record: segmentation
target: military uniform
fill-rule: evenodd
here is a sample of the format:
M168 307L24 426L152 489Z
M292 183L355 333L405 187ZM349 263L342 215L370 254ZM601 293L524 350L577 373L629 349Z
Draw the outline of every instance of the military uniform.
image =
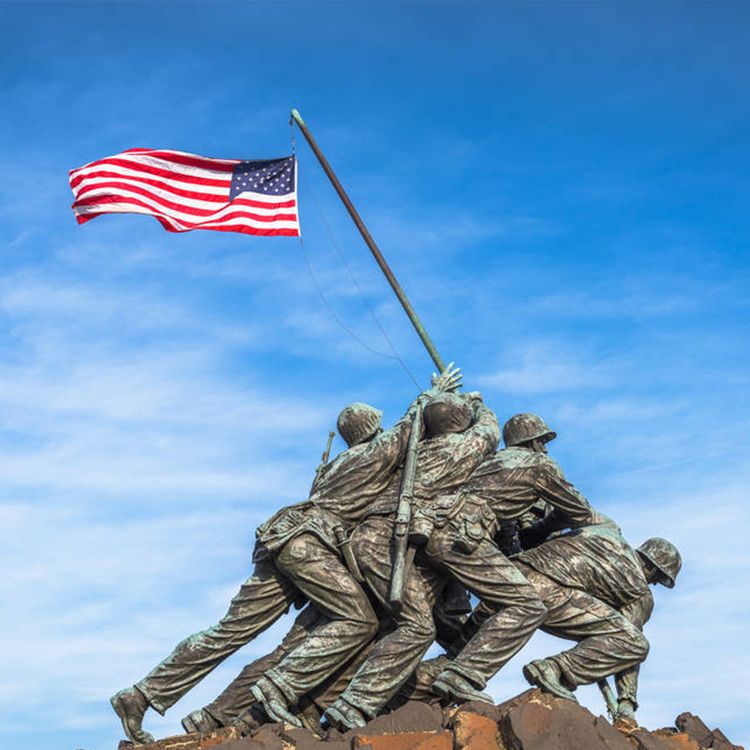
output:
M566 686L573 688L616 674L620 696L636 705L637 667L648 655L648 642L641 632L653 609L653 597L636 551L629 546L614 523L608 521L554 538L517 556L516 561L547 607L548 614L542 628L545 632L579 642L575 647L548 659L556 664Z
M309 600L324 617L305 640L303 656L294 648L283 659L284 675L272 669L266 674L291 704L348 660L376 634L378 621L367 596L340 558L338 547L347 522L332 512L340 508L365 507L386 488L403 460L411 430L416 401L395 426L366 442L351 446L331 462L316 481L308 501L283 509L258 528L254 556L255 570L233 599L226 614L217 624L182 641L171 654L135 686L146 698L150 706L162 714L221 662L272 624L297 600ZM311 661L317 667L311 672L307 667Z

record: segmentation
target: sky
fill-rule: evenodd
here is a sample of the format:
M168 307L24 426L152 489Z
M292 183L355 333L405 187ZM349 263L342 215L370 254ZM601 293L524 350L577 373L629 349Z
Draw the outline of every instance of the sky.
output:
M298 107L385 254L445 360L463 367L466 389L481 391L502 422L516 412L537 411L559 432L550 452L595 507L615 518L633 545L660 534L680 547L685 565L674 590L656 589L656 610L645 631L652 649L641 673L639 720L652 730L691 710L741 744L750 742L749 544L750 315L750 169L748 3L386 3L3 3L0 33L0 557L0 746L14 750L112 749L123 734L107 698L145 675L180 639L217 621L250 569L255 526L283 505L304 499L338 410L353 399L377 404L392 424L430 378L432 363L304 141L297 135L303 241L214 232L167 233L149 216L104 216L79 228L71 212L67 170L132 147L169 148L224 158L273 158L290 154L289 108ZM290 624L286 618L225 662L162 718L150 711L144 726L161 736L180 731L179 718L213 698L246 662L271 650ZM498 702L525 688L520 666L568 645L538 633L489 685ZM598 714L605 711L600 695L585 687L580 700Z

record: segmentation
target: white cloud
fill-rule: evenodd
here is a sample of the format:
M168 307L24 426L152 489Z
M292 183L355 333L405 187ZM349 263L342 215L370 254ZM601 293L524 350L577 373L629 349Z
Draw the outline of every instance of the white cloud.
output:
M602 361L592 354L587 362L581 356L563 346L543 341L536 341L525 344L522 348L510 347L504 358L509 362L519 363L480 376L476 379L482 386L507 393L520 394L554 393L569 391L587 391L610 387L617 380L623 364L612 360Z

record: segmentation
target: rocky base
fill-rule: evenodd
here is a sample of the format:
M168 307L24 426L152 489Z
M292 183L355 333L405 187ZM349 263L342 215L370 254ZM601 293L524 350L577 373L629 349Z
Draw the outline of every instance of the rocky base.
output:
M411 703L390 714L378 717L361 729L342 734L332 729L323 738L306 729L289 728L281 724L265 725L253 737L240 738L236 729L228 728L209 733L181 735L146 745L121 742L118 750L255 750L745 750L730 742L719 729L711 730L697 717L689 713L678 715L674 727L656 730L615 728L601 716L597 717L580 705L548 695L534 688L496 707L481 703L470 703L457 708L444 709L422 703Z

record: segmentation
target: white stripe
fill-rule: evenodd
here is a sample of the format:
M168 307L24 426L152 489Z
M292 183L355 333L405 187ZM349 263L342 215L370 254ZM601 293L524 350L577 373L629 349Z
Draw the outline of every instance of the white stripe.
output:
M110 164L98 164L91 167L85 167L77 170L77 173L72 175L71 179L102 170L116 173L124 177L143 178L153 179L184 190L192 190L217 195L228 196L228 190L231 183L230 179L226 179L226 187L198 185L185 182L168 177L164 177L145 172L136 168L133 169ZM80 186L75 186L74 192L78 190ZM105 179L115 179L113 178L102 178Z
M250 212L257 211L252 207L238 206L234 204L226 204L221 208L206 216L197 216L174 209L163 206L152 199L139 193L122 188L103 188L93 190L86 194L85 199L100 196L119 196L130 197L142 201L148 205L153 207L155 212L176 218L181 221L186 221L191 224L203 222L220 220L223 215L240 210ZM293 210L296 214L296 209L258 209L259 214L272 216L278 213L288 213Z

